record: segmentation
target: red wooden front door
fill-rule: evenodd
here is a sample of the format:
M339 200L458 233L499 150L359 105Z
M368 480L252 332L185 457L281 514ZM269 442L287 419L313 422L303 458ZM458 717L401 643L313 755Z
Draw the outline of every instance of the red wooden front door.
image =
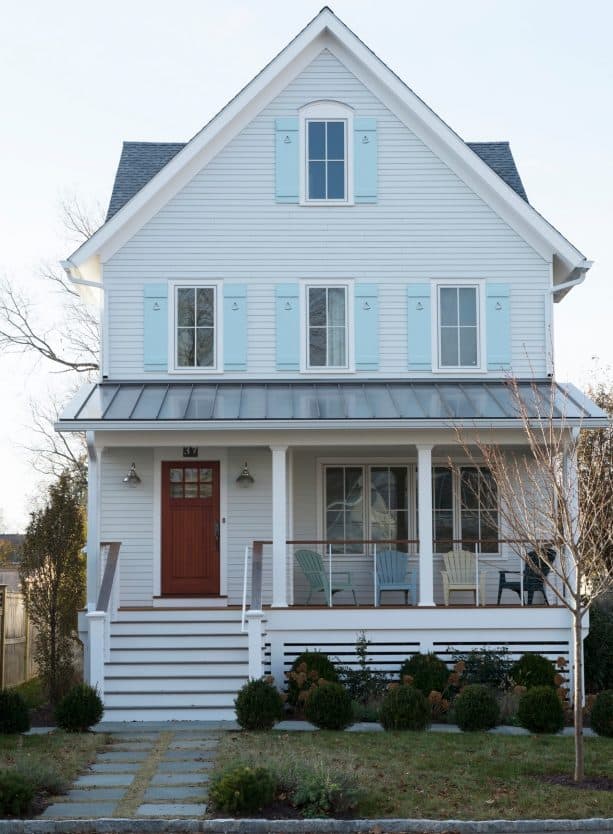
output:
M219 539L220 506L219 501L219 462L163 462L162 467L162 594L194 596L220 594Z

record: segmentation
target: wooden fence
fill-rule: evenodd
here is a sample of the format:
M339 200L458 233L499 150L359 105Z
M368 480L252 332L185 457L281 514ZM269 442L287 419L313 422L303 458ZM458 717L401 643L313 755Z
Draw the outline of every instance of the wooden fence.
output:
M24 597L22 593L9 589L4 585L0 585L0 688L14 686L28 680L36 675L36 670L33 658L33 649L32 630L27 615Z

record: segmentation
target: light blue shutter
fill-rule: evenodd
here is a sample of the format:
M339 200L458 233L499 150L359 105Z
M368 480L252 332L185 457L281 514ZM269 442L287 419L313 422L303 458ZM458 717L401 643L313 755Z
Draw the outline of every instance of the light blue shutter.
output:
M143 347L144 371L168 371L168 285L164 283L157 283L144 285Z
M431 310L431 293L429 284L410 284L408 289L407 325L408 331L408 369L415 371L432 371L431 321L432 317Z
M487 364L488 370L508 370L511 366L511 333L510 310L510 286L506 284L488 283L486 297L486 328Z
M296 282L276 285L276 366L278 370L289 371L300 370L300 321L299 298L299 286Z
M354 118L354 199L356 203L373 203L377 201L377 133L376 118Z
M379 330L378 289L377 285L357 283L355 287L355 362L357 370L377 370L379 366Z
M299 198L299 159L298 118L294 117L276 118L275 127L275 195L277 202L297 203Z
M224 284L223 297L223 350L224 370L229 371L245 371L247 367L247 286L243 284Z

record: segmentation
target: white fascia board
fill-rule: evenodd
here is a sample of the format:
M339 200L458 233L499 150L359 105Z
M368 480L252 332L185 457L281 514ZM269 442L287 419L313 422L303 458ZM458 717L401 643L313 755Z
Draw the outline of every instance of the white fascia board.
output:
M556 254L569 270L579 267L586 268L586 258L532 207L520 197L439 117L343 23L325 7L308 25L157 174L122 208L71 256L70 260L79 268L97 254L104 262L119 248L233 138L272 99L325 48L329 49L353 72L470 187L480 196L547 261Z
M145 432L153 430L167 432L186 431L230 431L234 432L249 431L270 431L274 430L291 431L306 430L310 431L333 430L339 431L356 430L411 430L415 429L468 430L517 429L521 424L520 420L511 418L491 420L460 420L456 421L427 419L411 420L371 419L353 420L262 420L170 421L117 421L91 420L61 420L53 426L58 432L85 431L91 430ZM553 428L607 428L610 423L609 419L599 418L574 419L563 418L552 422ZM539 425L539 420L533 420L534 427Z

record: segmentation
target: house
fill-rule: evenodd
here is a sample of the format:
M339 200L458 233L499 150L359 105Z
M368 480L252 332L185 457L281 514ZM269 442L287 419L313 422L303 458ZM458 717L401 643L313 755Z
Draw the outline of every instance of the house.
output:
M550 346L553 306L587 275L591 263L530 205L507 142L465 143L326 7L188 143L125 143L105 224L62 264L85 298L100 304L103 337L100 380L84 388L60 417L58 431L86 431L89 456L87 611L81 618L89 680L100 686L108 719L231 718L235 693L248 677L271 671L280 685L291 659L308 646L352 662L357 634L366 631L374 664L393 672L412 652L434 650L446 658L456 649L491 646L571 657L569 613L561 606L521 605L508 588L497 606L499 572L520 565L517 549L500 528L495 485L487 471L467 464L457 435L486 431L492 442L516 448L526 443L507 386L511 372L528 391L534 377L547 398L554 364ZM443 553L463 548L475 551L475 587L443 604ZM415 578L412 606L400 589L378 594L376 560L389 548L399 552ZM604 425L605 416L570 385L555 384L566 427Z

